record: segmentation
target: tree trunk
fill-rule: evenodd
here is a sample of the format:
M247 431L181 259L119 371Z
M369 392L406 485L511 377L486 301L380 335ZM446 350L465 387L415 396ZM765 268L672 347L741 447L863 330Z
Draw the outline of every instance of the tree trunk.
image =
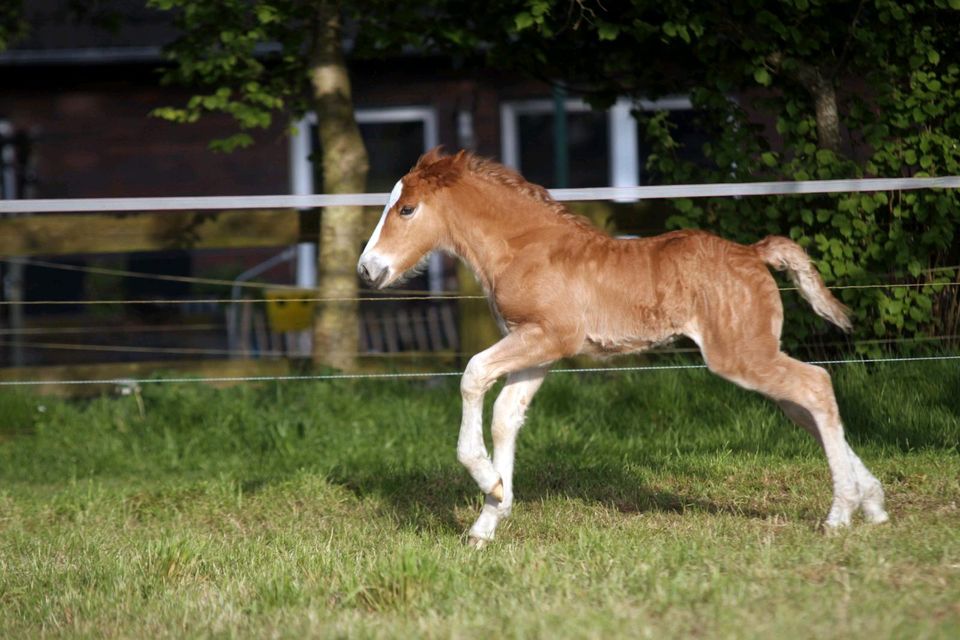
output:
M841 149L841 133L837 100L836 89L832 81L824 76L818 67L802 66L796 74L799 80L811 95L814 101L815 114L819 147L839 154Z
M361 193L365 191L368 168L368 156L354 115L350 82L342 50L341 22L338 2L320 2L317 12L318 37L311 70L323 167L323 189L325 193ZM326 207L321 214L318 276L319 296L323 298L357 298L358 288L355 267L359 254L363 228L362 208L353 206ZM313 362L346 370L355 369L358 346L358 302L321 303L314 328Z

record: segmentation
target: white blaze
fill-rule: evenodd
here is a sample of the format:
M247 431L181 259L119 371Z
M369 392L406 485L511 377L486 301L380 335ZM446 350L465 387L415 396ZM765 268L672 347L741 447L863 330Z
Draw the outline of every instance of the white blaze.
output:
M384 209L380 219L376 227L366 245L361 257L361 259L371 251L378 241L389 210L396 204L400 197L403 188L402 179L396 183L391 192L387 203Z

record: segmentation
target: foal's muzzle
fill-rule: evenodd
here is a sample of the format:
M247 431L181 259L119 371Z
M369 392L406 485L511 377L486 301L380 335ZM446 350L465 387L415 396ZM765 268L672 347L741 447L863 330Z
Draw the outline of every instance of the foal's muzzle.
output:
M389 268L380 262L375 255L361 256L357 266L357 271L362 280L374 288L381 289L389 274Z

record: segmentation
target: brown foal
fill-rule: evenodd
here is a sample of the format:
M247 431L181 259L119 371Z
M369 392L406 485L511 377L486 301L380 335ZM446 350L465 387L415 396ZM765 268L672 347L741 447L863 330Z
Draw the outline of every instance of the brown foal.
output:
M851 329L848 310L828 291L803 248L785 237L770 236L753 245L741 245L701 231L685 230L644 239L614 239L552 199L547 191L500 164L463 152L450 156L433 149L398 183L357 265L361 276L379 289L396 283L436 249L454 254L470 266L485 291L504 338L469 361L462 379L463 412L457 456L486 495L485 505L469 533L471 542L479 546L493 538L496 525L510 513L513 501L512 478L515 442L528 405L554 361L578 354L606 355L635 353L686 335L697 343L710 370L743 387L758 391L777 402L789 418L816 437L825 451L833 482L833 501L825 523L830 528L848 525L855 510L861 507L868 522L887 521L882 487L846 442L828 371L793 359L780 350L783 309L777 285L767 267L786 270L814 311L842 329ZM482 411L483 396L503 374L508 379L494 405L492 427L494 454L491 460L484 445Z

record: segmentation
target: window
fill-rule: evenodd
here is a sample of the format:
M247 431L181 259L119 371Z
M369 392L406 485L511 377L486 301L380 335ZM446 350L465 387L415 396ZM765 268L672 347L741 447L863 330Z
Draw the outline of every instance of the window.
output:
M694 129L690 101L686 98L668 98L660 100L636 102L622 98L606 111L594 111L580 99L568 99L564 101L567 120L569 171L568 187L629 186L656 183L656 176L644 176L644 167L648 154L632 113L634 109L671 111L671 118L678 124L677 137L686 145L687 153L699 154L703 139ZM554 164L554 101L549 99L504 102L501 106L501 146L503 163L518 169L529 181L549 187L557 186Z
M422 153L438 144L437 119L435 110L429 107L357 108L355 116L369 153L370 169L368 177L368 192L389 192L400 177L407 173ZM310 157L317 149L316 116L311 113L297 124L297 132L291 139L291 192L300 195L312 194L322 181L311 166Z
M434 109L427 107L363 109L356 111L356 118L369 153L370 169L368 180L368 192L389 192L399 178L406 174L424 152L438 144L437 119Z
M544 99L502 105L502 143L504 163L520 171L529 181L548 187L560 186L555 166L554 101ZM587 187L607 184L610 166L607 140L611 127L606 114L590 110L586 104L578 100L565 100L569 166L567 187Z
M368 192L389 192L399 178L406 174L424 152L439 144L436 109L424 106L401 107L356 109L355 116L369 154ZM299 195L313 194L322 182L318 168L311 165L310 158L317 148L316 115L311 113L297 124L297 130L290 143L291 193ZM298 247L297 270L297 285L307 287L316 287L316 256L314 243L303 243ZM436 253L429 261L427 278L429 289L438 291L443 289L442 258Z

